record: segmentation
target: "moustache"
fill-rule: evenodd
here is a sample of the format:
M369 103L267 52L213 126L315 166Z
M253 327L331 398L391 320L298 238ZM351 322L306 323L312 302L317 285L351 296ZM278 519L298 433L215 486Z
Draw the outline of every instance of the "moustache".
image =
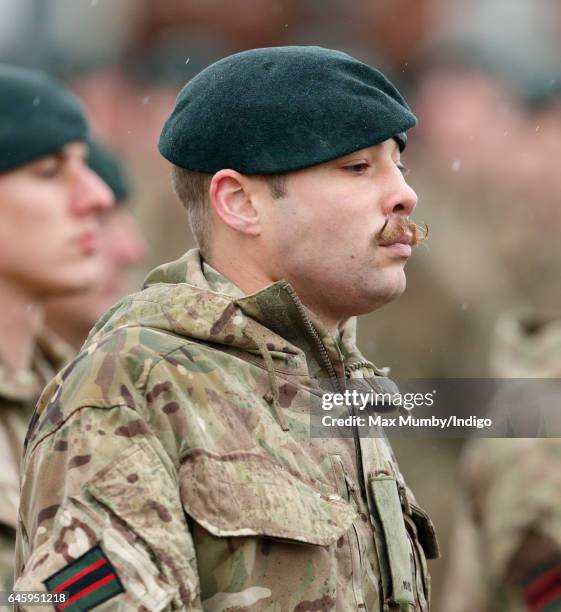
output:
M413 246L420 244L428 239L429 231L429 227L425 222L424 227L419 226L413 221L408 218L402 217L398 215L394 217L388 216L384 224L375 237L377 243L390 243L399 239L404 235L411 235L410 245Z

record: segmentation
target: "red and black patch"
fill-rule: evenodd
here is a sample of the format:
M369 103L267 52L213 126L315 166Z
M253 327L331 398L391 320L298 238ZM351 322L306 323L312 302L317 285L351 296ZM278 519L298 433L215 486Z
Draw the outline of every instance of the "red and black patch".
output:
M124 589L115 569L100 547L96 546L45 580L44 584L49 592L60 593L65 592L67 596L65 601L55 605L56 611L73 612L86 612L124 591Z
M538 572L534 572L525 582L523 593L524 600L531 612L548 612L561 611L561 563L557 562L554 564L543 565Z

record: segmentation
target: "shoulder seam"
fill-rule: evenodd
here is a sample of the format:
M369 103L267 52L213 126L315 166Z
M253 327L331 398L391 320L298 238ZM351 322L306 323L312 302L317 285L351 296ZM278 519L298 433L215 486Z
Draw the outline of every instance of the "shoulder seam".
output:
M76 413L88 408L96 409L109 410L116 408L128 408L136 412L136 410L123 402L124 403L117 403L106 406L98 405L94 405L91 403L85 403L77 407L73 410L59 423L53 429L46 433L35 442L32 447L28 448L25 454L26 457L30 457L38 446L49 437L53 435Z

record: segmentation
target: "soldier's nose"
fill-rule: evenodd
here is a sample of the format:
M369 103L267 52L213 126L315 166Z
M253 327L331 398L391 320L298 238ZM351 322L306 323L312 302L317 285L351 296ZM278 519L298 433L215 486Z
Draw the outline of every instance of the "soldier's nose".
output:
M76 171L72 188L72 209L77 214L98 213L102 213L112 208L116 202L112 191L100 177L83 163Z

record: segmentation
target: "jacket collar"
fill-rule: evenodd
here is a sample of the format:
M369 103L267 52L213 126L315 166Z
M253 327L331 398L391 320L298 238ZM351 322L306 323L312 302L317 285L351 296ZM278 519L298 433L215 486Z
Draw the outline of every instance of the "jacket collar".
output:
M356 317L349 318L341 327L337 337L330 333L314 313L304 306L292 286L285 280L278 281L248 296L231 281L203 260L197 248L186 254L189 281L194 281L202 287L230 296L245 314L302 350L315 366L313 375L321 374L321 370L329 368L325 358L330 362L338 378L344 378L344 365L366 360L356 346Z

